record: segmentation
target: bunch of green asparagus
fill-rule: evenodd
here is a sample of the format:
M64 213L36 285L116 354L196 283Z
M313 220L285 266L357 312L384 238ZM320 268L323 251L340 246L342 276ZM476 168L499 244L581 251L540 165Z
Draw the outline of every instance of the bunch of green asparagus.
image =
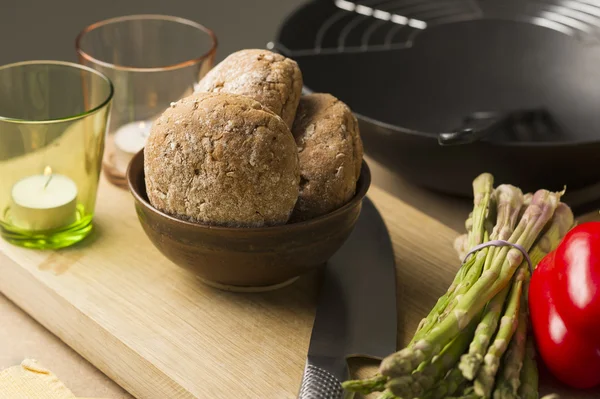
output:
M478 250L464 261L446 293L440 298L427 317L422 320L414 336L407 347L389 356L382 361L379 374L369 379L348 381L343 384L346 390L365 394L381 392L379 399L436 399L449 398L538 399L538 373L535 360L535 350L528 328L527 292L530 275L529 264L520 250L510 246L489 246ZM473 181L474 207L466 223L467 233L456 240L455 246L461 261L472 248L493 240L500 240L519 245L528 253L533 266L556 247L575 221L569 207L560 201L562 194L543 190L524 195L519 188L509 185L493 186L493 176L483 173Z

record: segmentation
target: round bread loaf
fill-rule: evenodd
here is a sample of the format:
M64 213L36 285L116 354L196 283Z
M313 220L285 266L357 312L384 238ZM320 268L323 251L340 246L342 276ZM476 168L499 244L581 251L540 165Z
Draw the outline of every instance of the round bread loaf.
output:
M144 151L144 165L147 194L151 204L159 210L182 219L219 226L256 227L286 224L298 198L299 171L297 151L292 134L281 118L251 98L225 93L196 93L173 104L154 123Z
M331 212L348 202L355 195L356 184L360 175L363 153L363 148L357 121L348 106L330 94L314 93L301 98L292 131L298 148L300 167L300 195L292 217L293 221L305 220Z
M236 52L230 55L210 71L199 83L196 90L206 92L223 92L244 95L255 99L281 117L291 129L295 117L296 111L301 95L303 82L301 72L296 62L281 55L265 50L250 49Z

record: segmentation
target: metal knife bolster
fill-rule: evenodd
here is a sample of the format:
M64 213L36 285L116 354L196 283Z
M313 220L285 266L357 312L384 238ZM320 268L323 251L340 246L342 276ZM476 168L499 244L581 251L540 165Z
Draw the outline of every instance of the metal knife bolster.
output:
M343 389L339 380L332 374L326 370L315 365L309 360L307 360L298 397L298 399L343 399Z

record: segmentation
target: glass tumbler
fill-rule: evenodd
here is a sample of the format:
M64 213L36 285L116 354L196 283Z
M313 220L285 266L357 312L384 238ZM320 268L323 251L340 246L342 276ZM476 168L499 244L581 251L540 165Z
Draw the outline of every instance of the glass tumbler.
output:
M95 23L84 29L76 38L76 48L80 62L101 72L110 78L115 87L115 93L103 165L105 174L111 182L123 188L127 187L125 175L128 164L134 155L143 148L153 122L171 103L193 93L195 84L213 67L217 43L212 31L195 22L182 18L159 15L135 15L115 18Z
M91 230L103 153L105 137L113 92L112 85L108 78L93 69L72 63L49 61L32 61L0 66L0 233L5 240L17 245L33 248L59 248L71 245L83 239Z

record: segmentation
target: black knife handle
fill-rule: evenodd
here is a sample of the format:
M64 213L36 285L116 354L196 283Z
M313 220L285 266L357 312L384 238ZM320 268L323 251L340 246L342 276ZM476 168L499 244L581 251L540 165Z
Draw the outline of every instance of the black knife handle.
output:
M305 368L298 399L343 399L343 389L340 382L337 378L327 371L314 365L307 363Z

